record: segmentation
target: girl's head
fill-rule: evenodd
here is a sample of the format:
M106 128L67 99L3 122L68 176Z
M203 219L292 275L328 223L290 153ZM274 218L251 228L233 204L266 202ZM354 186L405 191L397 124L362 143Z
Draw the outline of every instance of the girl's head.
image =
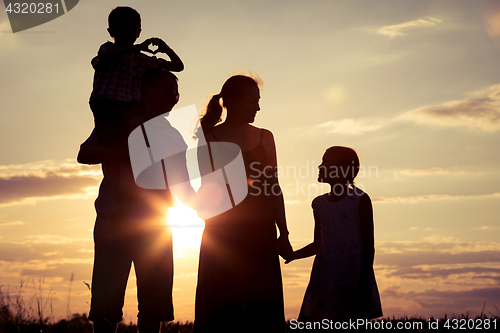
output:
M323 156L322 162L319 169L318 181L331 184L354 184L354 180L358 173L360 165L357 153L352 149L348 147L338 146L334 146L327 149Z
M207 105L205 114L201 117L201 124L204 129L212 129L217 123L221 121L222 107L226 108L228 117L235 118L244 123L253 123L256 113L260 108L259 103L260 95L260 91L258 81L251 77L243 75L234 75L227 80L222 87L221 92L213 96Z

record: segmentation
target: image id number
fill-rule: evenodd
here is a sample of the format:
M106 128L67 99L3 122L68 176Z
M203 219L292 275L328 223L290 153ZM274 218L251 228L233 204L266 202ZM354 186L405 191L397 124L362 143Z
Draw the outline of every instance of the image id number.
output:
M44 14L59 13L59 4L45 3L9 3L6 8L6 12L10 13L21 14Z

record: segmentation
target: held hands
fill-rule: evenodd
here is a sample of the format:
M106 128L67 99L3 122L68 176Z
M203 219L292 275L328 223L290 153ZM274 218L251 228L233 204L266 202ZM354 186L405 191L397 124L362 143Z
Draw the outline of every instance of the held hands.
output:
M288 235L282 234L278 239L278 254L288 262L285 263L287 263L292 260L291 258L294 252L292 247L289 241Z
M159 38L153 37L154 38L150 38L139 44L138 43L140 51L148 52L154 55L154 54L159 53L168 53L166 52L170 50L170 48L163 40ZM151 46L157 46L157 48L153 50L149 47Z

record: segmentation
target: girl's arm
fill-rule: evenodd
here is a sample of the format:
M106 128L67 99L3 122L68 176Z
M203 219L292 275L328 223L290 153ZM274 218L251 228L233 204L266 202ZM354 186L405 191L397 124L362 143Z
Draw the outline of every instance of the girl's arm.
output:
M373 266L375 250L374 247L374 232L373 211L371 201L368 195L365 193L360 200L358 209L360 218L361 226L361 235L363 244L362 263L361 279L360 283L365 285L369 283Z
M315 228L314 231L314 238L313 242L299 250L293 252L290 258L285 262L286 264L294 260L308 257L316 255L321 245L321 229L319 215L316 213L314 213Z

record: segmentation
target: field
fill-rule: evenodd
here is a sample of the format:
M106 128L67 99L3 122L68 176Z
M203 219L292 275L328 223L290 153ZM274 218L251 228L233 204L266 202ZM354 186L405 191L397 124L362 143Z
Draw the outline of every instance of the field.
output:
M292 319L287 324L287 332L311 332L319 328L326 332L327 327L331 331L341 331L345 330L360 331L402 330L416 332L446 332L458 330L462 332L478 331L498 331L500 327L500 312L497 308L497 313L484 313L479 316L471 317L466 313L458 316L439 318L406 317L402 318L384 318L373 321L354 320L350 322L336 323L325 320L315 323L299 323ZM0 333L12 333L16 332L37 333L43 332L52 333L72 332L77 333L92 333L92 324L85 314L73 314L64 319L55 320L51 311L50 292L44 298L39 281L40 293L36 294L27 301L22 297L23 282L13 298L8 292L5 296L0 285ZM193 326L192 322L181 323L176 321L162 324L160 333L191 333ZM137 333L137 326L132 323L126 324L120 323L117 329L118 333ZM235 333L239 332L236 327ZM258 327L255 332L259 332Z

